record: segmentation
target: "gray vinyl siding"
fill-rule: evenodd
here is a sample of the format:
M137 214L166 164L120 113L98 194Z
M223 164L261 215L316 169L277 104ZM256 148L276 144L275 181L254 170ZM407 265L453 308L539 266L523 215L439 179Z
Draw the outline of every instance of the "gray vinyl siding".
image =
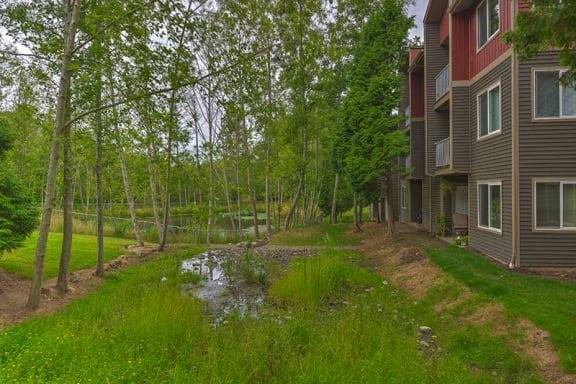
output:
M435 111L434 106L436 99L436 89L435 79L438 73L445 67L449 60L449 53L447 48L440 46L439 29L439 24L425 24L424 28L425 40L425 73L426 95L426 136L427 156L426 173L432 175L435 170L435 143L449 137L449 113L446 111Z
M470 152L471 148L470 135L470 87L453 87L451 91L451 118L452 132L451 136L452 166L453 170L462 173L468 173L470 168Z
M411 162L412 171L411 173L411 177L417 179L422 179L424 175L424 153L425 133L424 122L419 121L417 122L412 122L410 129Z
M469 178L470 243L471 247L489 256L508 263L512 254L512 135L511 124L512 104L511 59L507 59L475 83L470 86L470 132L471 154L471 172ZM478 228L478 216L477 187L478 181L502 181L502 235ZM501 133L481 140L477 140L477 94L498 81L501 83Z
M431 232L435 233L436 229L436 222L437 218L441 213L441 202L440 181L440 177L430 177L431 200L430 223Z
M430 213L431 215L430 206L430 192L431 176L424 176L422 183L422 223L425 228L431 231L430 220Z
M532 121L532 67L556 67L558 62L556 54L549 52L519 63L519 154L520 234L520 265L525 266L565 266L576 267L576 233L546 232L535 232L532 227L533 203L532 180L536 178L563 178L576 177L576 121Z

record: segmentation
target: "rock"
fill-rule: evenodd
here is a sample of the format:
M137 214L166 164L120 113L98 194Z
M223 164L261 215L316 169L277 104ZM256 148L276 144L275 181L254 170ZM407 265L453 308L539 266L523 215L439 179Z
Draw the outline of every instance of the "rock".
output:
M431 348L430 347L430 344L425 341L421 341L423 340L419 341L419 345L424 348L427 349Z
M166 281L168 280L167 277L162 277L161 280L162 283L168 282Z
M50 298L54 297L54 291L52 288L42 287L41 290L41 294L47 297L48 298Z
M427 334L432 335L433 333L433 329L427 326L420 326L419 329L420 333L423 334Z
M79 278L78 274L74 273L73 272L70 276L70 280L68 280L72 283L78 283L80 279Z

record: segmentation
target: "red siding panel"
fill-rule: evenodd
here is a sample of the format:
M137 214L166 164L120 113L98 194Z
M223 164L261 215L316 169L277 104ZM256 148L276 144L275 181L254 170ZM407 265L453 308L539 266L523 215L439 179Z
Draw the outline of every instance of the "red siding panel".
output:
M410 48L409 53L409 66L411 66L414 62L420 53L423 52L423 48Z
M439 30L440 40L440 44L443 45L447 44L449 41L449 21L450 15L448 12L448 8L446 7L443 14L442 18L440 22Z
M417 118L424 117L424 83L423 72L412 72L411 75L411 85L410 83L411 91L411 116Z
M491 40L478 50L477 46L476 23L476 6L464 12L452 15L452 36L451 40L452 48L452 80L467 80L471 79L508 50L510 46L502 42L501 35L511 29L511 22L512 2L505 0L500 0L500 30Z

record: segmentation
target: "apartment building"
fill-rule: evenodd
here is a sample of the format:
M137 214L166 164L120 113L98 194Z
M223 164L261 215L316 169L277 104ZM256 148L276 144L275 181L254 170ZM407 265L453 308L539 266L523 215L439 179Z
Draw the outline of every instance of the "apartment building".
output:
M448 233L468 232L470 247L501 262L515 266L576 266L576 89L563 85L559 80L563 71L553 50L524 61L517 58L511 47L503 42L502 35L512 28L517 14L530 9L525 3L505 0L430 0L424 22L424 47L410 49L405 69L407 90L403 105L406 118L405 129L410 138L411 152L406 160L411 172L399 182L399 220L409 222L420 222L429 232L435 232L439 222L446 222Z

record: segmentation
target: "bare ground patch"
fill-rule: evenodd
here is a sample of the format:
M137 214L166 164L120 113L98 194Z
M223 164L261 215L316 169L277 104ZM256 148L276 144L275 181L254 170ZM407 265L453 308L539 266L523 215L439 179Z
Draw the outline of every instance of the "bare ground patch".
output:
M385 236L385 227L374 225L365 225L363 232L354 234L363 240L358 248L381 274L416 298L422 298L431 288L440 283L444 275L442 271L430 262L424 253L424 248L429 245L441 247L445 245L425 235L407 232L396 234L391 237ZM460 320L464 323L483 325L489 325L493 334L504 337L519 333L522 341L511 340L510 342L514 350L529 358L534 364L541 377L549 383L570 384L576 383L576 375L566 373L562 368L558 356L549 340L548 333L526 320L522 319L515 323L506 317L505 310L502 304L497 302L491 302L479 306L470 313L462 314ZM440 302L434 309L439 313L449 310L472 299L474 292L463 285L458 297ZM564 269L551 271L530 271L547 276L556 274L556 278L571 279L571 271ZM404 226L401 230L408 230Z
M19 278L0 269L0 329L21 322L30 317L44 315L56 312L73 300L83 296L92 291L104 281L95 275L95 268L91 268L73 272L70 277L69 290L66 294L59 294L55 287L57 279L53 278L45 281L42 288L42 296L39 308L35 311L30 311L26 306L31 283L30 280ZM155 246L131 246L126 249L126 254L105 264L105 268L107 272L120 269L137 263L147 258L157 255Z

